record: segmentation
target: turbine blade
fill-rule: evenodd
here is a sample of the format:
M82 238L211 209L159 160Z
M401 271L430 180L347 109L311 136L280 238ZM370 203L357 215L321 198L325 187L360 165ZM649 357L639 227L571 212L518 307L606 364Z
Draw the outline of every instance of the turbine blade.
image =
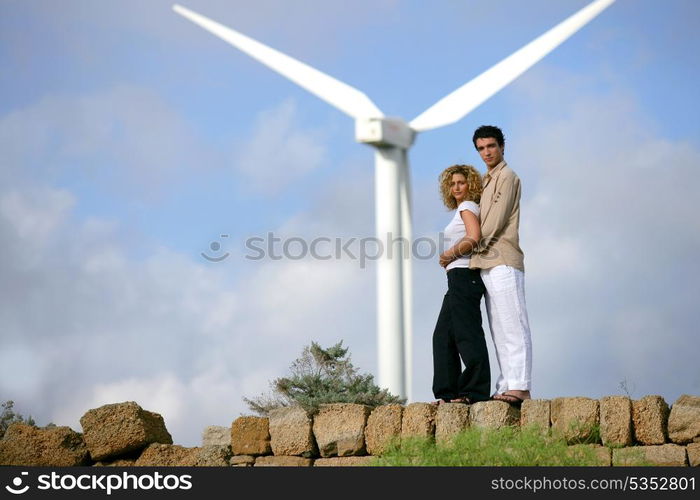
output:
M410 122L410 126L417 131L424 131L453 123L459 120L515 79L562 43L614 2L614 0L596 0L531 42L439 101Z
M335 107L354 118L365 117L383 117L383 113L375 105L364 93L297 60L199 14L176 4L172 6L174 11L227 42Z

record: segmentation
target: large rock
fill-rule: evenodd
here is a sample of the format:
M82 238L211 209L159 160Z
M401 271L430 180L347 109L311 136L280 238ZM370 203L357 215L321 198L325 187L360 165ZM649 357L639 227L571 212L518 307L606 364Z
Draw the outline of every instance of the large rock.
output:
M312 459L299 456L260 456L256 458L254 466L256 467L265 466L279 466L308 467L313 465L313 461Z
M61 427L39 428L21 423L13 423L8 428L3 438L0 442L0 465L27 466L72 466L85 465L90 462L90 457L82 435L67 427Z
M371 455L379 456L383 454L387 451L391 444L400 440L402 422L403 406L396 404L391 404L378 407L373 410L368 418L367 424L365 428L365 439L367 452Z
M126 467L135 466L135 463L138 457L134 458L119 458L114 460L108 461L99 461L92 465L98 467Z
M321 404L318 413L314 418L313 425L313 431L321 457L366 455L364 435L365 426L371 410L369 406L349 403Z
M94 460L102 460L140 450L152 443L172 444L172 438L165 426L162 415L144 410L136 402L123 402L125 403L110 404L87 411L80 420L84 433L84 440L91 455Z
M533 399L526 399L522 404L521 408L520 423L521 427L534 426L538 427L543 434L548 433L551 423L551 404L549 400Z
M269 419L266 417L242 416L233 421L230 432L229 441L234 455L265 455L271 453L271 438L269 430Z
M404 408L402 419L402 428L401 435L402 439L412 437L433 437L435 432L435 418L437 410L437 406L427 403L419 403L410 404Z
M271 438L271 447L274 455L299 455L305 457L317 456L317 447L314 438L312 428L312 420L304 409L298 406L280 408L270 411L269 416L269 430Z
M207 445L201 447L195 457L195 466L206 467L221 467L230 465L230 460L232 456L231 451L231 447L228 445Z
M457 434L466 429L469 425L469 406L464 404L456 403L443 403L438 406L435 421L435 438L437 443L447 443Z
M216 445L225 446L231 446L231 428L222 426L207 426L202 433L202 446L212 446Z
M635 466L644 465L667 466L687 466L686 448L675 444L664 444L666 445L639 446L613 449L613 466Z
M584 461L586 466L601 466L608 467L611 465L612 455L611 449L605 446L594 444L577 444L568 447L567 452L570 456Z
M686 449L689 463L690 466L696 467L700 466L700 443L692 443L687 445Z
M683 395L672 405L668 422L668 433L669 439L675 443L682 444L693 442L696 438L700 437L700 396Z
M655 395L649 395L633 402L632 412L634 432L634 437L637 442L646 445L659 445L665 443L667 435L667 424L669 412L668 405L661 396Z
M498 429L503 427L517 425L520 420L520 410L504 401L492 400L490 401L477 402L471 405L469 418L470 422L470 426L491 429Z
M184 466L194 466L199 452L199 448L188 448L178 445L154 443L144 449L140 456L135 462L134 466L152 466L161 467Z
M153 443L146 448L135 462L133 466L148 466L167 467L178 466L201 467L216 467L229 466L229 461L231 457L230 446L210 445L199 447L195 447L189 448L177 445Z
M376 458L372 456L351 456L347 457L341 457L319 458L315 460L313 465L316 467L336 467L359 466L369 466L373 461Z
M229 462L231 466L236 467L250 467L254 465L256 457L248 455L236 455L231 457Z
M629 397L621 396L610 396L600 399L600 427L602 443L607 446L617 446L621 447L630 446L633 442L632 419L632 404Z
M551 401L551 411L552 429L566 439L569 444L598 442L598 438L597 434L599 423L599 402L590 398L580 397L567 397L565 398L556 398Z

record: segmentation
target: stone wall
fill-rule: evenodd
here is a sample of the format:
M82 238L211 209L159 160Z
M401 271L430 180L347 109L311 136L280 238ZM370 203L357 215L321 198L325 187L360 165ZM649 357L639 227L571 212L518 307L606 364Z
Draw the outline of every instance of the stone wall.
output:
M609 396L598 400L582 397L557 398L552 400L526 400L520 409L500 401L481 402L472 405L413 403L406 406L388 405L375 408L354 404L324 404L316 416L309 416L301 407L275 409L268 417L243 416L233 420L231 427L209 427L203 432L203 446L188 448L173 444L162 417L131 402L113 404L90 410L81 418L82 435L67 427L39 428L17 423L10 426L0 444L0 465L45 466L277 466L368 466L375 456L381 456L390 444L412 436L432 437L439 443L470 426L496 429L504 426L527 425L539 427L543 433L555 432L565 437L573 452L581 446L593 447L598 465L630 465L641 459L653 465L700 466L700 397L683 395L670 408L661 396L647 396L635 401L623 396Z

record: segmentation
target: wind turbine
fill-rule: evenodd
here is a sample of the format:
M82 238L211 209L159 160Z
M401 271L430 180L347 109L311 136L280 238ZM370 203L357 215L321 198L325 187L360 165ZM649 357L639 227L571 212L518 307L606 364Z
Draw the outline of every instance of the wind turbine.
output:
M400 241L391 258L386 250L377 261L378 384L405 398L411 387L412 359L412 327L411 310L412 298L410 253L411 231L411 200L407 153L414 141L416 133L451 124L461 119L544 57L612 4L615 0L596 0L559 24L442 99L408 123L399 118L385 117L379 108L362 92L297 60L180 5L173 5L174 11L227 42L355 119L355 137L357 141L375 147L375 221L377 238L390 246L394 240ZM406 249L400 239L409 243Z

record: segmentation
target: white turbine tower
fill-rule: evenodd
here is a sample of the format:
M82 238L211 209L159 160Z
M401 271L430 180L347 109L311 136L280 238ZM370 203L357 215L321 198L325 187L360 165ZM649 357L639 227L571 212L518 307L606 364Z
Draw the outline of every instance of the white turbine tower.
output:
M615 0L596 0L508 57L442 99L407 124L403 119L385 117L378 107L362 92L272 48L179 5L172 6L176 12L217 36L355 119L355 140L375 147L375 189L376 233L379 240L390 246L394 240L412 241L410 188L407 153L417 133L456 122L504 87L544 57L608 7ZM391 258L385 250L377 262L378 384L395 394L405 397L411 389L412 343L411 305L412 301L410 246L398 243Z

